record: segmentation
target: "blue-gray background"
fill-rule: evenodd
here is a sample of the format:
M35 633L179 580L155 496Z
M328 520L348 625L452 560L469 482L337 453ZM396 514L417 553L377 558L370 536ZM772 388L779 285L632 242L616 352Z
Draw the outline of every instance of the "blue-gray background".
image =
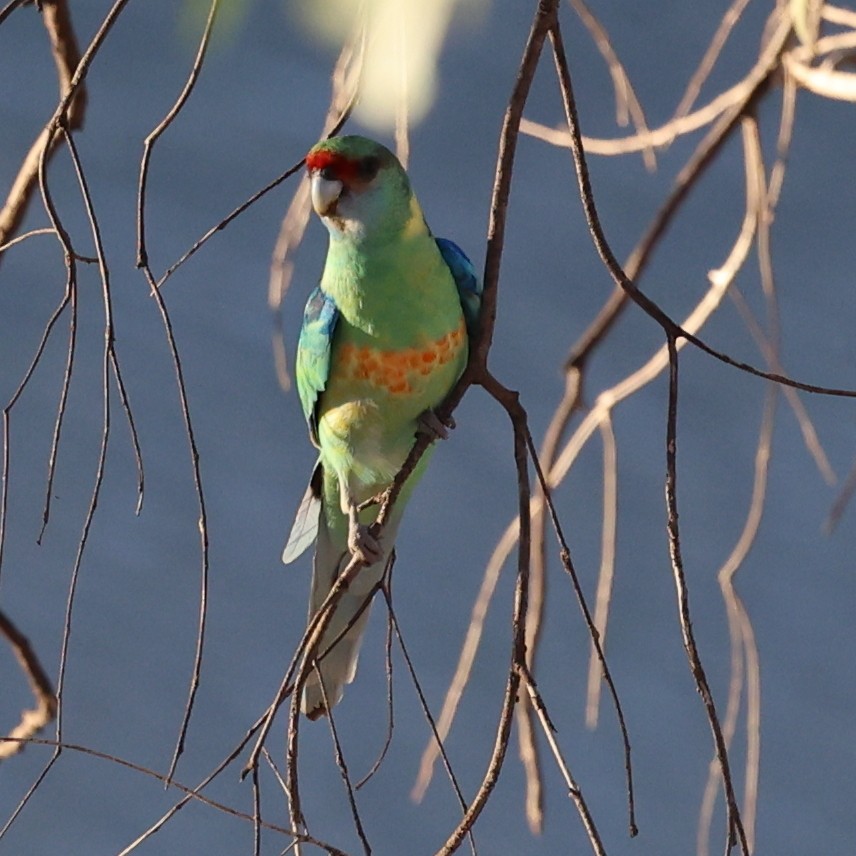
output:
M194 50L175 2L130 3L91 68L86 129L77 136L110 263L117 345L145 455L146 495L142 516L135 517L134 469L126 426L117 406L103 491L80 574L65 690L64 738L164 772L168 764L186 697L195 640L200 564L193 483L171 364L156 306L134 266L136 183L142 140L168 110L185 79ZM285 569L278 562L283 540L313 460L295 395L282 395L273 368L266 296L269 258L293 182L272 193L213 239L164 289L184 363L209 512L211 571L208 637L197 705L177 779L194 784L224 756L268 703L304 625L309 560ZM565 754L588 798L610 854L694 853L697 816L711 749L707 725L682 652L666 543L663 500L666 388L662 378L616 410L620 489L617 581L607 648L634 745L640 838L626 838L620 739L608 707L594 733L582 724L588 641L568 585L553 561L547 622L539 675ZM754 622L762 665L763 721L757 852L781 855L854 853L856 833L853 511L829 539L820 530L835 493L817 474L790 411L780 406L764 523L738 583ZM214 46L192 100L155 151L149 195L149 246L155 271L168 266L206 229L305 152L323 121L334 52L311 41L279 3L251 3L244 23ZM65 356L67 315L11 420L8 533L0 597L55 678L71 567L94 478L101 424L102 309L98 271L82 265L78 354L54 488L53 515L43 543L36 547L50 442ZM460 408L455 436L439 450L402 526L396 584L396 607L429 701L437 712L463 637L485 560L516 506L508 419L486 395L474 389ZM515 176L491 367L503 382L520 390L538 438L561 392L560 361L611 289L582 223L567 152L523 137ZM853 284L853 107L800 94L788 178L772 234L787 368L796 377L833 386L856 387ZM765 385L687 350L682 361L679 500L695 627L715 694L723 710L730 665L726 619L714 574L741 532ZM461 244L481 264L499 127L535 4L494 3L481 20L455 27L442 53L438 104L413 136L411 176L433 228ZM125 847L175 801L154 779L67 751L2 842L1 854L109 854ZM668 119L726 3L597 3L653 126ZM384 767L358 800L377 854L433 853L459 815L441 773L419 807L407 798L428 732L401 663L396 661L396 737ZM706 271L723 263L743 213L743 168L737 139L702 181L641 284L678 318L706 289ZM13 14L0 30L0 180L5 188L56 102L56 82L43 27L30 7ZM54 239L43 236L7 253L0 268L0 401L8 402L66 285L61 253ZM490 753L509 654L512 571L503 575L475 672L447 746L466 794L472 794ZM476 831L481 854L586 853L584 835L557 773L545 755L547 823L541 839L529 835L522 814L522 774L512 749L500 784ZM605 227L619 257L630 251L694 143L683 140L661 156L659 173L647 174L639 159L592 159L594 186ZM360 666L337 717L347 758L357 777L369 767L384 737L383 621L377 609ZM359 851L324 723L304 726L301 759L304 805L313 832L351 852ZM593 441L557 497L577 565L590 595L597 572L602 489L599 440ZM154 854L251 853L251 825L195 803L137 851ZM609 79L586 35L565 8L566 34L585 133L616 136ZM590 367L587 401L643 361L662 341L656 326L633 309ZM804 398L840 479L851 465L856 439L853 404L845 399ZM768 3L753 5L705 93L735 82L752 61ZM93 252L67 155L61 152L49 170L54 197L79 251ZM293 347L303 301L323 262L324 230L311 223L285 316ZM7 817L50 754L35 746L0 767L0 806ZM727 301L703 335L736 356L762 363L732 304ZM31 700L9 651L0 646L0 719L5 730ZM552 64L545 55L526 115L553 124L562 120ZM210 790L211 795L251 812L251 793L232 766ZM87 44L110 4L89 0L71 5L80 42ZM760 108L768 154L775 139L779 92ZM266 784L265 818L286 822L282 794ZM760 309L753 260L738 283ZM278 723L268 745L281 763L285 733ZM263 852L280 853L284 840L269 834ZM37 201L25 226L46 223ZM739 784L744 744L738 739L734 756ZM722 849L719 813L713 850Z

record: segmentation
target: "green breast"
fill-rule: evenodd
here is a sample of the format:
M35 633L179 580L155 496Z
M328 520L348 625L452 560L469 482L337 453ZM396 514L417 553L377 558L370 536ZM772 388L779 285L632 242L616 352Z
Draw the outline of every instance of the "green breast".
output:
M319 408L319 437L324 458L341 476L374 486L387 484L401 466L414 441L417 415L441 402L462 372L467 356L466 330L455 283L430 234L423 234L359 259L337 259L332 246L321 287L335 300L340 312L331 357L330 375Z

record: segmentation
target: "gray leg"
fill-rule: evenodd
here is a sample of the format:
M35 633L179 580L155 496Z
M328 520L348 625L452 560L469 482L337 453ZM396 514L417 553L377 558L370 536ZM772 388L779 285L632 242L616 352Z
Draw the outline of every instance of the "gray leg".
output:
M340 489L342 508L347 513L349 522L348 545L350 552L368 565L374 564L382 558L383 552L378 540L369 531L369 527L359 522L357 505L351 496L345 485L340 482Z

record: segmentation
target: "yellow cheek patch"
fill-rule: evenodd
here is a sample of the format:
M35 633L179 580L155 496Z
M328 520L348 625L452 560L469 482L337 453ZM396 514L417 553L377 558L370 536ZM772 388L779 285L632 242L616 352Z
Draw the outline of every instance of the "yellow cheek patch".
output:
M366 381L393 394L407 394L413 392L413 384L421 377L426 377L459 356L465 343L465 327L462 321L459 327L421 348L410 348L393 351L385 351L366 346L356 346L350 343L343 344L339 351L339 364L337 373L341 372L342 379Z

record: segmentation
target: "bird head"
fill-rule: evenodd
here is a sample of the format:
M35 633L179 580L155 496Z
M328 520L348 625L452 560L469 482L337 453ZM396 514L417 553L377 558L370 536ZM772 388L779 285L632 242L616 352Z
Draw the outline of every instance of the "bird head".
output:
M420 224L425 224L412 192L406 173L393 153L379 143L360 136L343 136L323 141L311 149L306 158L313 207L334 237L346 237L357 241L394 236L408 228L416 216Z

